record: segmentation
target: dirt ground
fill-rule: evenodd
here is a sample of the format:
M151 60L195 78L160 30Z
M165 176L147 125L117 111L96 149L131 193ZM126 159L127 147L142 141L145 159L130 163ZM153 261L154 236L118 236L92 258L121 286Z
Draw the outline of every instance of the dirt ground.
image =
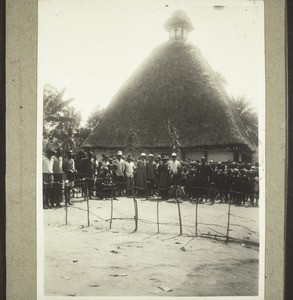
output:
M164 201L160 201L160 233L157 233L157 204L155 199L146 201L138 199L139 218L138 231L134 233L134 208L132 199L124 197L114 202L114 211L112 229L109 229L110 207L110 200L90 200L90 227L87 227L86 203L80 198L74 199L75 203L68 211L68 225L65 225L65 208L44 210L45 258L45 295L92 296L234 296L258 295L258 263L259 249L250 242L258 242L258 207L239 207L231 206L231 224L230 237L245 240L240 243L225 243L219 240L194 236L195 230L195 204L186 201L180 204L183 223L183 235L179 236L178 215L177 204ZM198 233L226 234L228 204L207 205L201 203L198 207Z

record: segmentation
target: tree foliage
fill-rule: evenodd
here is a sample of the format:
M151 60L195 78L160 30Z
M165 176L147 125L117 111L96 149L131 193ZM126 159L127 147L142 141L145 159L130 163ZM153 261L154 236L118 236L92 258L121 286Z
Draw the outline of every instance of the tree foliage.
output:
M102 107L98 105L99 106L96 106L90 115L88 119L86 124L86 128L91 129L93 129L101 122L103 114L105 110L106 109Z
M60 146L66 151L72 149L76 146L75 136L76 130L80 127L81 119L81 113L73 107L68 105L75 99L71 98L63 101L63 97L65 92L65 88L59 91L58 89L49 84L46 84L43 90L43 128L44 148L49 147L47 146L56 147Z
M232 105L237 114L239 120L241 124L248 139L256 146L258 145L258 116L257 112L253 109L250 103L245 96L240 96L238 97L232 97L231 100Z

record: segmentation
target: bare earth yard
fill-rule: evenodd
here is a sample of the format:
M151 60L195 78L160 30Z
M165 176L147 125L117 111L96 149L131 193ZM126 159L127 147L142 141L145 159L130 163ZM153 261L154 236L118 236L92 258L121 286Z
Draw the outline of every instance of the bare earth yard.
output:
M65 225L65 208L44 210L45 258L45 295L92 296L205 296L258 295L258 247L248 244L252 241L258 242L258 208L231 206L231 228L230 235L235 238L246 240L248 242L227 244L222 241L194 236L195 205L189 202L180 203L183 223L183 235L179 236L178 216L177 205L164 201L160 202L160 233L157 233L156 214L157 205L155 200L138 199L139 218L138 231L133 233L134 225L134 208L132 199L124 197L114 202L114 210L112 230L109 226L110 210L110 200L90 200L90 227L87 227L86 203L81 198L74 199L75 203L68 211L68 225ZM198 208L199 233L226 234L228 204L207 205L202 203Z

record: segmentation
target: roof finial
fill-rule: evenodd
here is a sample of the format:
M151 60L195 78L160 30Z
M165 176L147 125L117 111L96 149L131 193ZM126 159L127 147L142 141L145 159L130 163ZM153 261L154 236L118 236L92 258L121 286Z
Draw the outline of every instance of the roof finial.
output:
M168 32L169 30L169 37L170 39L181 40L186 40L188 36L188 32L190 32L195 29L194 28L192 23L190 19L186 13L182 10L176 10L166 22L164 26L164 27Z

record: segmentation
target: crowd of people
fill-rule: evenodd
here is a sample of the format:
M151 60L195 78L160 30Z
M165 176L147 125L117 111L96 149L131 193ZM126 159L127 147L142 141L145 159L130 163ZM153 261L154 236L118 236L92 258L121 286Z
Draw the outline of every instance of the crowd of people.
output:
M228 201L236 205L245 205L258 206L259 190L259 181L258 164L238 163L229 161L217 162L211 161L207 162L205 157L195 161L185 161L179 160L176 153L172 153L170 157L166 155L141 154L139 158L135 158L130 155L124 156L122 151L118 151L115 157L102 156L101 161L90 151L86 152L81 150L75 154L71 149L64 155L63 148L48 148L43 158L43 208L61 207L64 197L66 205L72 205L70 200L73 192L79 187L84 195L86 192L90 199L97 197L101 199L113 197L116 201L120 196L137 196L146 197L155 195L164 199L175 199L205 202L213 205L215 201L224 202Z

